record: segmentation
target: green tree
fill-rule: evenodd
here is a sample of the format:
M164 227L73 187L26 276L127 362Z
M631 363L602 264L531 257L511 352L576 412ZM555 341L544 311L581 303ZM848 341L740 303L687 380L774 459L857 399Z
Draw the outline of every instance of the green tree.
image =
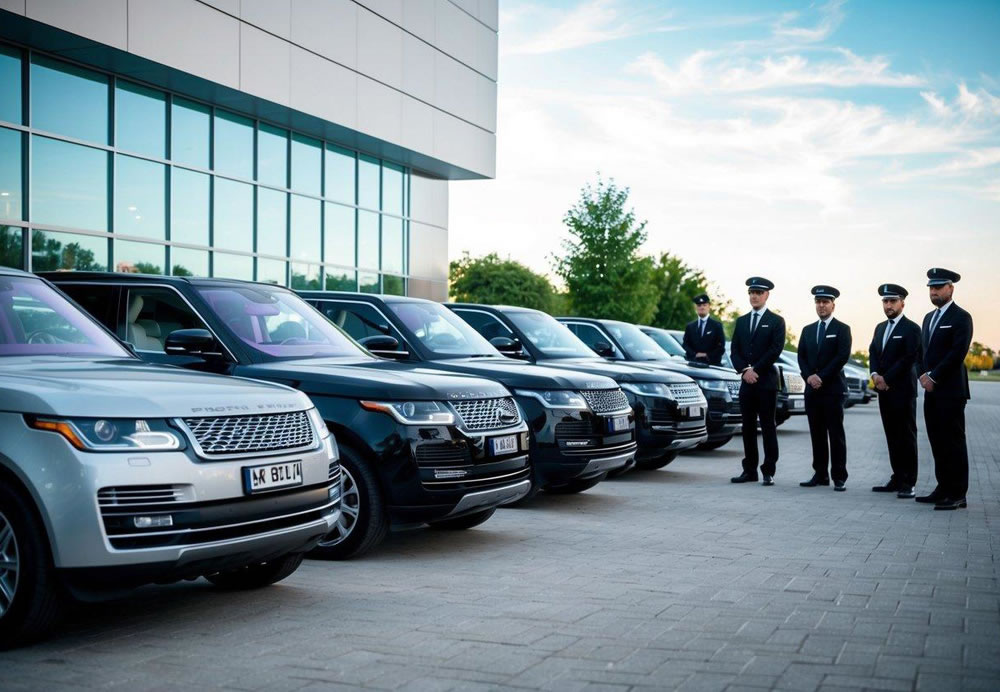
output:
M563 256L553 258L553 268L566 286L572 312L576 315L624 320L628 322L649 324L657 310L657 287L651 279L653 264L652 258L640 256L639 251L646 238L645 221L637 223L634 210L626 208L630 188L617 186L613 180L605 181L599 178L596 185L585 185L578 201L562 219L568 230L570 238L563 241Z
M503 260L494 252L481 257L473 258L466 251L461 259L451 262L449 270L449 294L457 302L513 305L551 312L555 308L553 287L546 276L537 273L520 263L509 259Z
M869 354L867 350L859 350L851 353L851 359L855 360L862 363L867 367L869 364Z
M663 253L653 265L651 279L658 292L655 314L651 325L667 329L683 329L687 323L696 318L695 306L692 300L695 296L708 291L708 282L702 271L692 268L681 259L668 253Z

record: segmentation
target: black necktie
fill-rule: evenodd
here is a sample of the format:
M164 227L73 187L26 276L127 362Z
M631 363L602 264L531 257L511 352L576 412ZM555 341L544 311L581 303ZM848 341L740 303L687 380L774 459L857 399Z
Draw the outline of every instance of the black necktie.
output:
M882 349L884 350L890 335L893 329L894 325L894 320L889 320L883 337L882 344Z
M752 317L751 334L752 335L754 334L758 325L760 314L755 312Z
M705 323L706 319L701 319L700 322L700 336L703 337L704 335Z
M826 321L821 321L819 326L817 340L817 345L821 345L826 333Z

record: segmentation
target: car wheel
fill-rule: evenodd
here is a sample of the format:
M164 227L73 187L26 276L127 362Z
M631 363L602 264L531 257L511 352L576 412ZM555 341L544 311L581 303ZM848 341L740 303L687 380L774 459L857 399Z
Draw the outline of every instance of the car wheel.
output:
M300 565L304 557L302 553L288 554L281 558L263 563L206 575L206 579L216 586L224 589L235 590L247 590L261 588L279 582L292 574Z
M553 494L574 494L582 492L591 488L607 478L608 474L606 472L592 478L584 479L576 479L564 484L549 486L545 487L545 492Z
M348 559L362 555L383 541L389 530L389 521L377 481L369 466L358 453L348 447L341 446L342 493L340 518L331 532L325 536L309 554L310 557L338 560Z
M678 451L669 451L663 456L652 459L637 460L636 465L637 468L643 470L654 470L662 468L671 463L678 455Z
M696 449L704 451L711 451L722 447L729 443L733 438L733 436L728 436L720 439L707 441L698 445Z
M29 644L43 637L56 623L60 614L62 598L56 579L45 531L26 500L3 480L0 480L0 650Z
M440 530L465 530L480 525L489 519L495 513L496 507L491 508L452 519L445 519L429 523L430 528Z

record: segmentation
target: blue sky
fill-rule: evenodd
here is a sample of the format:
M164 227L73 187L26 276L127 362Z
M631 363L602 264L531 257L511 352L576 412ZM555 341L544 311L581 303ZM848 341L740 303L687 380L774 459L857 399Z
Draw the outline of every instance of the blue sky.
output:
M641 2L637 0L568 0L564 2L501 1L497 180L455 183L451 187L450 254L498 252L546 272L565 232L560 220L584 184L600 173L630 187L637 216L648 221L648 252L670 251L707 272L717 294L745 305L744 277L766 275L778 284L771 301L796 331L815 317L808 291L816 283L831 283L842 290L837 315L855 326L856 347L865 346L881 314L875 287L887 281L901 283L912 291L906 313L916 319L929 309L923 275L929 266L946 266L964 274L955 298L974 313L977 339L1000 348L1000 266L1000 2Z

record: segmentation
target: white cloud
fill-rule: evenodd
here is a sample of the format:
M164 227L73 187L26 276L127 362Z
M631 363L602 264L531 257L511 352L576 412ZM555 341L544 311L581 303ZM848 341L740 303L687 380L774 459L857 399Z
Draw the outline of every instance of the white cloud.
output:
M940 116L947 116L951 114L951 110L944 100L935 93L928 91L923 91L919 93L923 99L929 104L934 112Z
M801 42L815 43L827 39L839 26L843 19L843 13L841 9L846 0L832 0L820 8L821 19L813 26L795 26L790 24L801 15L797 12L784 13L779 19L774 28L775 36Z

